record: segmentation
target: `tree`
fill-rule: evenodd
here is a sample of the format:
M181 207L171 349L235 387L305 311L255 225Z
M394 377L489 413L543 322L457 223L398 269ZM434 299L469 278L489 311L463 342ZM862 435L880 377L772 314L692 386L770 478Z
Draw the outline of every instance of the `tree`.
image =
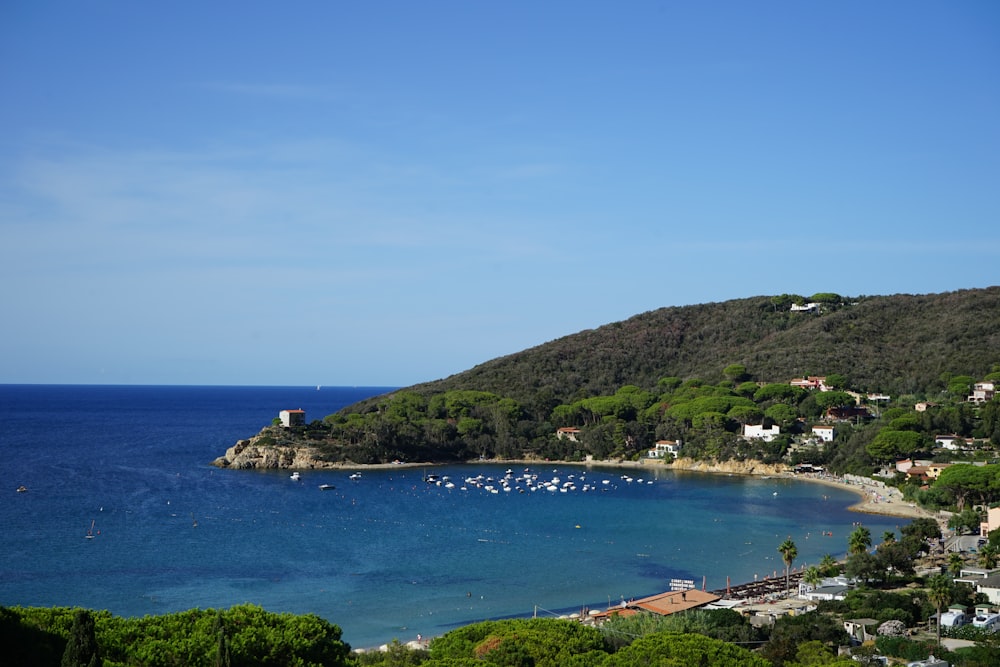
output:
M983 518L980 512L970 507L967 507L960 512L951 516L948 521L948 527L954 530L959 534L964 532L973 533L978 533Z
M732 364L723 369L723 375L733 382L739 382L747 378L747 370L745 365L741 364Z
M803 581L814 588L818 587L823 580L823 576L819 567L814 565L806 568L806 569L803 575Z
M912 431L900 431L887 428L883 428L866 447L868 454L878 461L891 461L919 450L923 439L923 434Z
M780 616L774 623L768 643L762 648L762 655L774 664L779 666L795 660L799 646L809 641L818 641L827 646L834 647L848 643L848 636L841 623L831 616L813 611L802 614Z
M850 577L867 582L882 580L885 576L885 571L878 558L874 555L866 551L858 553L852 554L848 557L845 569L845 573Z
M957 577L964 565L964 560L960 554L956 552L949 553L948 563L947 563L949 572L951 573L953 577Z
M89 611L82 609L77 609L74 614L72 625L66 647L61 660L61 667L99 667L102 663L96 637L94 621Z
M901 534L905 537L913 537L923 541L930 539L940 539L942 535L938 522L931 518L924 517L914 520L900 529Z
M828 392L821 392L814 395L817 406L824 410L830 408L852 406L856 404L855 397L846 392L840 391L830 391Z
M980 548L978 560L979 565L987 569L991 569L995 568L997 563L1000 558L1000 550L994 544L990 543Z
M605 663L624 666L655 665L666 667L685 667L689 666L708 667L771 667L771 663L764 658L744 648L696 634L680 634L665 632L658 632L638 639L628 646L621 649L614 654L613 662Z
M785 541L781 543L777 549L781 555L785 566L786 592L789 590L789 570L791 565L798 556L797 547L789 536Z
M847 388L847 378L843 375L835 373L826 374L825 384L830 387L836 390L842 390Z
M995 464L982 466L968 465L951 465L941 471L934 483L932 488L947 490L954 498L959 512L964 508L966 501L971 499L974 503L985 504L996 498L1000 489L1000 465Z
M894 541L884 542L877 547L876 560L881 568L886 582L891 582L893 573L898 573L902 575L908 575L914 573L913 559L907 545Z
M830 554L825 554L822 558L819 564L819 569L824 576L835 576L839 574L841 570L841 564Z
M872 540L870 530L862 525L858 525L848 537L848 554L855 555L865 553L871 548Z
M940 650L941 643L940 630L941 609L951 601L952 593L952 588L951 583L945 575L941 574L937 574L930 577L927 582L927 590L928 600L934 605L936 612L936 628L937 632L936 637L937 645Z

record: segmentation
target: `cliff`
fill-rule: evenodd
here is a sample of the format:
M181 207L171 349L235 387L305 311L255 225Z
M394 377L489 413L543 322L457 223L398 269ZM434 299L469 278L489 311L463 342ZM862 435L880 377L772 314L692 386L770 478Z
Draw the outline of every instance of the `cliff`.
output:
M333 465L320 459L316 448L295 444L276 444L272 427L268 427L249 439L240 440L226 451L224 455L214 460L211 465L222 468L247 469L312 469L334 467Z

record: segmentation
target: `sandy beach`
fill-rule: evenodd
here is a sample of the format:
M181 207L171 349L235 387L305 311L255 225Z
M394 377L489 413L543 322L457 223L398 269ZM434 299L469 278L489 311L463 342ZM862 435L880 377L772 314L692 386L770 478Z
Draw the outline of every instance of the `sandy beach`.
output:
M834 477L826 475L808 474L793 474L787 473L787 477L826 485L854 492L861 497L859 501L850 507L852 511L913 519L922 518L939 519L936 515L904 499L900 491L879 481L857 476Z

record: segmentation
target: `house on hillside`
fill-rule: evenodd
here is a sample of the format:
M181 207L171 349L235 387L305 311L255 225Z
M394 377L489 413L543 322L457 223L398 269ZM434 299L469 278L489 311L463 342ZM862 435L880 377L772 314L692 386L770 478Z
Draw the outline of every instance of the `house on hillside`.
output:
M561 427L556 430L556 435L559 440L566 439L575 442L579 442L580 429L576 427Z
M305 411L301 409L293 409L291 410L284 410L280 411L279 416L282 426L287 428L295 426L301 426L305 424Z
M656 441L654 449L648 450L648 458L655 459L660 459L668 457L678 457L682 445L681 441L664 440Z
M811 302L803 304L791 304L790 309L791 312L815 312L819 310L821 304L814 302Z
M943 469L953 465L949 463L936 463L925 461L919 461L909 467L905 473L909 479L923 483L929 482L937 479Z
M853 421L861 419L869 419L873 416L869 412L865 406L841 406L839 407L832 407L828 408L825 414L825 419L833 421Z
M826 443L832 442L835 436L835 427L831 425L817 425L812 427L811 432L823 442Z
M965 438L961 436L953 434L943 434L935 436L935 444L945 449L952 451L957 451L965 449L973 444L973 440Z
M973 389L973 393L967 397L967 402L983 403L991 401L995 395L995 383L991 381L975 382Z
M763 424L756 425L746 424L744 426L743 437L749 439L759 439L765 442L770 442L781 433L779 425L773 425L769 428L765 428Z
M830 391L832 388L826 385L826 376L810 376L802 378L790 379L789 384L794 387L799 387L807 389L816 389L820 391Z
M938 407L938 404L932 402L928 402L919 402L914 405L914 410L918 412L924 412L932 408Z
M1000 574L994 574L974 582L976 592L984 594L992 605L1000 605Z

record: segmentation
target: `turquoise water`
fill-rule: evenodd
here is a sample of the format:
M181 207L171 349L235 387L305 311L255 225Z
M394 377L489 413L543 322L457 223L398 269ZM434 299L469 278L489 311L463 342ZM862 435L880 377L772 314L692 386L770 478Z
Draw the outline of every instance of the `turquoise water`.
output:
M842 555L854 523L862 519L876 537L898 526L898 519L849 513L854 494L805 482L631 469L531 466L537 478L575 484L575 491L528 490L527 482L512 482L512 491L502 491L503 466L454 466L428 471L450 477L455 488L424 483L424 469L366 470L353 482L346 471L306 471L298 482L284 472L220 471L207 464L238 439L250 436L284 409L302 407L311 421L383 388L356 388L0 386L0 448L7 485L0 511L8 540L0 555L0 605L80 605L132 616L252 602L272 611L318 614L343 628L345 640L357 647L435 635L467 622L499 617L579 611L665 591L671 578L691 579L710 590L783 572L777 545L790 536L799 548L797 564L816 563L825 554ZM475 475L494 478L495 493L462 482Z

